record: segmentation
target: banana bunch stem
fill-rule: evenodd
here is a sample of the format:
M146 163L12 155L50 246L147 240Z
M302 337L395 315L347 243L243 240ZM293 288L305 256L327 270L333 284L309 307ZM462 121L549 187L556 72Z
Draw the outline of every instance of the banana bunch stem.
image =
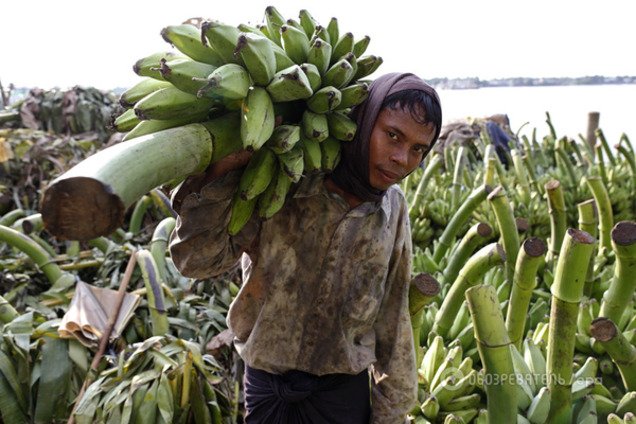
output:
M612 246L616 256L616 261L614 271L614 277L611 282L608 290L604 294L599 316L607 318L618 324L624 312L633 296L636 286L636 238L636 222L628 221L620 221L614 228L611 233L612 241Z
M409 216L413 219L418 212L421 206L421 204L424 198L424 192L434 174L438 171L442 163L442 157L438 154L434 154L426 166L418 185L412 200L412 203L409 209Z
M633 188L636 189L636 160L634 157L633 152L630 151L621 143L615 146L615 147L620 154L623 155L630 168L632 175L633 184Z
M595 200L590 198L589 200L577 204L579 229L588 233L593 237L597 239L598 227L598 215ZM590 261L586 278L584 292L586 296L590 297L593 289L594 275L594 262Z
M488 199L494 211L502 240L506 258L506 279L508 284L512 284L514 276L514 271L520 244L520 242L513 210L508 198L505 193L503 187L499 186L488 195Z
M512 423L517 421L517 403L515 385L515 379L510 377L515 375L512 358L509 347L510 343L497 297L496 289L489 285L480 285L467 289L465 295L472 318L477 346L485 373L484 388L486 392L489 422L498 423Z
M595 239L585 232L571 228L567 230L555 270L554 282L551 288L552 292L552 297L547 350L547 364L548 386L551 396L549 417L548 422L552 424L571 423L572 413L572 395L571 391L573 371L572 367L575 344L576 325L578 314L579 304L583 295L585 277L595 244Z
M560 182L557 180L551 180L545 184L548 200L548 210L550 217L550 226L551 230L549 256L550 254L550 261L557 257L560 251L567 225L566 224L566 207L562 188Z
M176 225L176 220L170 216L162 220L156 227L153 233L149 248L157 267L159 274L159 278L166 283L166 262L165 257L170 236Z
M444 282L450 284L454 281L462 267L474 252L477 247L480 246L491 238L493 234L492 228L486 223L477 223L470 228L463 237L457 246L451 254L444 272Z
M609 355L616 364L618 368L627 391L632 391L636 390L636 349L625 337L618 329L611 319L601 317L594 320L591 325L590 332L592 337L599 341Z
M536 285L536 279L537 271L542 262L547 249L545 242L538 238L528 238L522 245L517 259L510 300L507 310L506 321L506 327L511 341L520 351L523 339L528 309L532 295L532 292Z
M425 306L431 302L439 293L441 289L439 282L429 274L425 273L420 273L411 280L409 292L409 310L414 339L414 344L417 356L416 361L417 364L421 363L422 355L420 348L421 344L420 337L422 327L425 313Z
M137 262L141 270L144 282L148 304L152 325L152 330L153 336L163 335L169 333L169 326L162 286L162 281L159 275L159 271L152 254L148 250L142 249L137 252Z
M440 336L445 337L452 326L458 311L463 301L466 290L482 281L485 273L491 268L504 263L506 256L501 246L496 243L491 243L478 251L469 259L459 272L458 276L451 286L441 305L439 310L435 318L435 322L432 331Z
M441 260L445 255L452 244L457 234L461 228L468 220L473 212L486 198L491 191L491 186L483 185L475 189L453 216L444 230L439 239L438 245L435 250L433 257L435 263L440 263Z
M585 179L595 199L599 214L599 232L600 236L599 245L600 246L599 255L602 251L611 249L611 240L610 233L613 226L613 214L610 199L605 185L600 177L596 176L589 176Z
M461 192L461 180L464 161L465 151L466 150L464 146L460 146L457 150L457 154L454 169L452 184L451 209L452 210L456 209L458 205Z

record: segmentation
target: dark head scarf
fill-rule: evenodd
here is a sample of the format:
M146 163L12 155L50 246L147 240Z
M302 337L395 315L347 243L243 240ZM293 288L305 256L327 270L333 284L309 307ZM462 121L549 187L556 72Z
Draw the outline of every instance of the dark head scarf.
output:
M371 186L369 180L369 143L371 134L385 98L392 94L406 90L420 90L428 94L440 105L440 100L435 90L414 74L408 73L389 73L378 78L371 83L368 98L353 110L352 116L357 124L357 131L353 140L342 144L342 152L341 161L331 175L334 182L342 189L357 196L364 201L380 201L385 192ZM436 128L436 139L439 134L440 128Z

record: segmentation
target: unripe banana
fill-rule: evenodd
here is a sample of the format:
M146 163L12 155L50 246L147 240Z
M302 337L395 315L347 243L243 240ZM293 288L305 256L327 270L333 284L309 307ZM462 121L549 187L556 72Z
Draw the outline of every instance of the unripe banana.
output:
M277 45L282 46L282 42L280 34L280 29L285 23L285 19L278 11L274 6L268 6L265 11L265 20L267 27L268 32L270 39L276 43Z
M274 131L275 121L275 117L272 99L264 88L260 87L252 87L243 102L241 109L241 124L240 133L244 148L248 150L258 150L270 137Z
M333 50L331 60L332 64L336 62L340 59L346 54L352 52L354 44L354 37L351 32L347 32L340 37L336 42L332 42Z
M289 151L293 148L300 139L300 126L296 125L280 125L274 129L273 133L266 143L266 146L272 150L275 153L279 155Z
M357 60L356 56L352 53L351 52L344 55L343 58L347 60L351 65L353 70L353 71L354 76L357 71L358 66L357 65ZM345 85L349 83L352 80L350 79Z
M357 124L342 112L334 111L326 115L328 123L329 134L335 138L342 141L350 141L354 138L357 128Z
M207 111L190 116L180 116L172 119L164 120L145 120L141 121L131 130L125 135L122 141L127 141L140 136L154 133L163 130L177 127L188 124L201 122L207 120L208 115Z
M166 26L161 32L161 35L164 40L172 45L182 53L196 61L216 66L221 66L224 62L223 58L213 49L207 46L202 43L200 30L196 26L189 24Z
M314 33L310 38L310 42L312 42L317 38L324 40L326 42L331 44L331 42L327 29L320 25L316 25Z
M370 75L377 70L382 63L383 63L383 59L380 57L372 55L368 55L366 56L360 57L357 61L358 68L352 80L358 80L366 77Z
M276 57L274 51L272 42L264 36L250 33L241 33L238 39L238 43L235 50L235 54L239 53L249 74L256 85L265 86L270 82L276 72Z
M632 412L636 411L636 391L630 391L625 394L619 401L616 409L616 413L622 415L626 414L628 412Z
M422 412L425 417L431 420L435 420L439 413L440 409L440 405L435 396L429 396L422 404L420 408Z
M307 105L312 112L319 113L325 113L336 109L341 102L342 95L340 91L334 87L330 86L327 86L315 92L307 101Z
M321 86L321 76L316 66L312 64L308 63L304 63L300 65L307 78L309 82L311 88L313 92L317 91Z
M303 148L304 170L310 172L317 171L321 170L321 150L320 143L305 137L304 138L301 133L301 139L298 144Z
M200 99L196 96L182 91L174 87L167 87L154 92L143 98L135 105L134 110L136 114L140 119L145 120L153 119L162 120L173 119L186 116L193 116L210 110L215 104L212 99Z
M292 66L296 64L287 56L287 54L283 48L272 41L272 48L274 52L276 63L276 72L279 72Z
M309 98L313 93L308 78L298 65L294 65L275 74L271 82L266 88L274 102L283 102Z
M149 94L162 88L171 87L171 83L152 78L143 78L142 80L121 94L119 101L120 105L125 108L131 108L138 101Z
M283 47L289 58L299 65L306 61L309 48L309 39L303 31L287 25L282 25L280 30Z
M114 119L112 123L112 127L118 132L126 132L132 130L140 121L136 115L133 109L128 109Z
M368 98L369 92L369 84L362 82L358 82L360 83L353 84L341 89L341 101L336 109L340 110L353 107L358 105Z
M239 112L231 112L202 123L211 135L213 146L211 161L213 163L229 155L242 149L243 146L240 134L241 118Z
M250 33L266 37L264 38L270 39L257 27L242 23L240 23L237 27L241 32L246 33Z
M294 19L291 18L286 20L286 25L291 26L303 32L304 34L304 29L299 22ZM309 40L309 36L307 36L308 41Z
M279 163L281 168L284 172L291 182L295 183L299 181L302 175L304 169L303 148L298 144L289 151L282 154L278 155Z
M421 365L421 369L429 391L432 390L431 384L438 368L443 361L446 354L443 342L443 338L440 336L434 336L433 341L429 344L429 348L424 355Z
M306 9L302 9L299 13L299 19L300 23L304 30L307 37L312 37L315 31L315 28L318 24L316 20L312 16Z
M320 143L321 153L321 166L324 171L328 172L332 172L340 161L341 151L341 142L338 140L331 137L328 137Z
M337 18L333 17L332 17L329 22L326 29L329 35L330 43L333 39L334 42L340 38L339 31L339 27Z
M343 87L350 81L354 75L354 71L352 65L344 58L339 60L331 66L323 76L323 86L333 86L337 88Z
M196 95L198 91L206 85L205 78L218 68L212 65L191 60L183 60L179 59L168 62L161 58L160 65L160 72L163 78L168 81L177 88L185 92Z
M301 126L304 137L319 142L325 140L329 134L328 122L326 114L319 114L306 110L303 114Z
M451 412L472 408L479 406L481 402L481 395L478 393L472 393L474 394L465 395L454 399L449 402L444 406L444 410Z
M160 60L164 59L168 61L179 58L185 58L183 55L172 52L158 52L140 59L133 65L133 70L137 75L150 77L159 80L164 81L159 71Z
M239 100L246 97L251 85L251 80L249 74L242 66L232 63L228 63L216 69L208 76L206 85L197 92L197 96L202 97L209 97L221 102L222 99Z
M526 415L527 419L533 424L542 424L546 423L550 407L550 391L548 387L542 387L537 394L533 399L530 405L527 410Z
M332 49L331 45L327 42L317 37L311 44L308 53L307 58L307 62L313 64L318 70L321 76L325 74L329 68Z
M250 200L255 198L260 194L264 192L272 180L277 170L276 163L276 156L270 149L263 148L256 151L251 158L241 176L238 188L241 200Z
M233 236L239 233L241 230L249 220L253 213L257 203L257 197L250 200L243 200L238 194L233 197L231 208L231 213L228 228L228 233Z
M355 42L352 51L355 55L358 58L362 56L366 50L370 42L370 38L367 34L363 38Z
M217 52L225 64L230 63L243 64L242 60L239 56L234 54L238 39L241 32L238 28L216 21L204 21L201 27L201 40L204 45L209 45L211 49Z
M279 167L278 171L273 180L268 187L258 198L258 209L260 217L266 219L270 218L283 207L288 193L292 183L283 170Z

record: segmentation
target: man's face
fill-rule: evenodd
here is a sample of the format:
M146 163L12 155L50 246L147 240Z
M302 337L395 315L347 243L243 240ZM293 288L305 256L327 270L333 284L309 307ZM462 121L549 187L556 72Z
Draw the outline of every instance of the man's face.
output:
M372 187L383 191L404 178L416 168L429 150L435 134L435 128L432 124L423 125L414 120L409 110L384 108L379 114L371 134L369 149L369 180Z

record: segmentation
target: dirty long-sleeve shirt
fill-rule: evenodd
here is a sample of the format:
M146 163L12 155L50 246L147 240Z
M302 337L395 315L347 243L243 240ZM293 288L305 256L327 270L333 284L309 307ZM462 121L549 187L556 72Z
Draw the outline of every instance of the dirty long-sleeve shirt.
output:
M228 325L236 337L236 347L248 366L276 373L294 369L320 375L335 373L357 374L372 365L377 383L372 388L372 423L400 424L415 401L417 383L412 335L407 301L412 252L407 206L403 195L397 186L390 187L380 203L366 202L352 209L339 195L326 191L321 174L303 178L281 211L266 221L253 217L237 236L231 237L227 234L231 202L241 172L236 171L206 185L200 192L189 193L187 182L180 189L181 204L174 204L179 216L170 246L173 261L185 276L204 278L225 272L242 257L243 284L228 313Z

